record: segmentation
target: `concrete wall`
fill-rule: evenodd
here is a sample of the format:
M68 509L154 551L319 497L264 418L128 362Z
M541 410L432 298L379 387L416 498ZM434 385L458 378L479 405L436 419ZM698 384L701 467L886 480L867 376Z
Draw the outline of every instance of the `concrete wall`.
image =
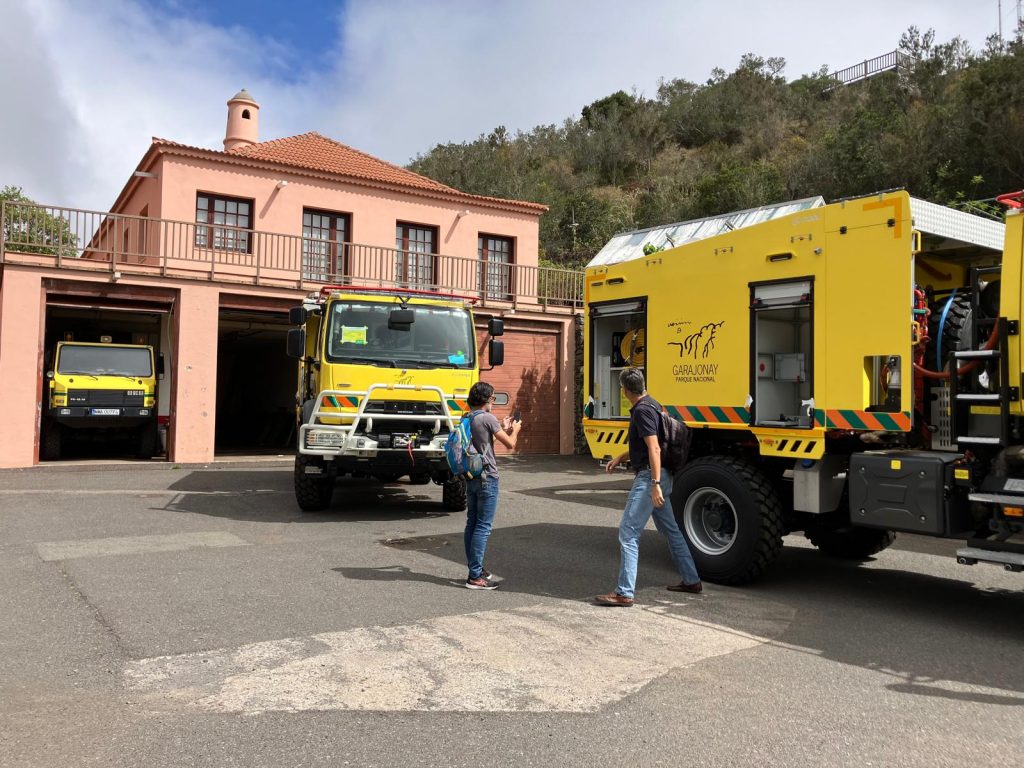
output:
M4 405L0 412L0 468L31 466L36 461L38 440L39 406L42 390L43 327L45 308L45 299L42 289L42 275L39 271L8 266L0 274L0 376L0 400Z

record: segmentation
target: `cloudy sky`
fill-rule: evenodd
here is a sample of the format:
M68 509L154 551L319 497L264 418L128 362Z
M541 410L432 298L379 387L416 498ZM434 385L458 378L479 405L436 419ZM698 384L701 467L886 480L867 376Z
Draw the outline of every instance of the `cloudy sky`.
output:
M827 65L833 71L895 49L901 34L910 26L935 30L939 42L960 35L977 49L999 26L999 0L862 0L858 4L819 0L355 0L274 2L267 0L0 0L0 188L13 183L39 202L106 211L154 136L221 150L228 98L245 86L260 104L260 138L269 139L314 130L401 165L438 143L471 140L501 124L515 132L577 116L582 106L620 89L654 95L659 78L705 81L715 66L731 71L745 52L785 58L790 79ZM1016 24L1017 2L1001 0L1005 34Z

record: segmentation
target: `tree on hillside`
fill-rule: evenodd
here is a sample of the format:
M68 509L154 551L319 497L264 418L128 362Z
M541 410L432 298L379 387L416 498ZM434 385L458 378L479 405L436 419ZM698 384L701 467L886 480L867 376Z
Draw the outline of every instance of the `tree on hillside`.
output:
M21 187L7 186L0 190L0 205L3 209L2 237L6 251L68 257L77 256L78 240L66 219L53 215L23 194Z
M898 187L938 203L978 201L1024 185L1024 47L1019 36L1008 42L991 39L980 53L958 38L939 44L933 32L911 28L902 36L898 49L906 56L900 68L840 87L824 67L787 83L783 75L784 59L746 54L731 73L717 67L705 83L663 79L653 97L618 91L582 107L577 118L511 135L502 127L469 143L439 145L415 160L411 169L468 192L538 201L550 206L540 225L542 256L556 263L576 264L594 254L615 231L648 227L815 195L831 199Z

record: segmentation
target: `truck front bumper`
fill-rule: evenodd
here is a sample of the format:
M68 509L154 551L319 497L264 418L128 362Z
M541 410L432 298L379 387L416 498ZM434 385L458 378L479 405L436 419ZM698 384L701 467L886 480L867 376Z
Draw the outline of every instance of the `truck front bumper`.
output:
M141 408L137 406L58 406L47 411L47 416L58 424L70 427L124 427L156 420L158 411L154 408Z

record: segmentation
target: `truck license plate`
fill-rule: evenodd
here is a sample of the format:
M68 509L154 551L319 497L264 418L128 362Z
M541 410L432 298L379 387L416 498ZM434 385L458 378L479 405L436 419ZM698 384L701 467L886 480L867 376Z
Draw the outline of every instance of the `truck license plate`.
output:
M120 409L116 408L92 408L90 412L92 416L120 416Z

